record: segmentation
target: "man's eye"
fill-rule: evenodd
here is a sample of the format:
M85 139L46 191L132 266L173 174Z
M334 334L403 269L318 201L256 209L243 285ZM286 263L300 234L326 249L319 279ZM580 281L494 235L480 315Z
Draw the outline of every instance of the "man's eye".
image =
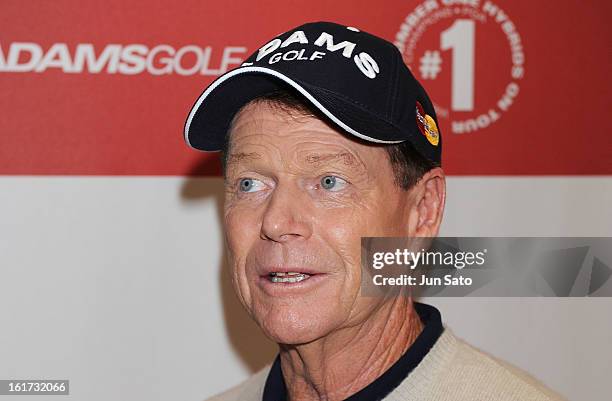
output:
M239 190L242 192L253 192L258 191L264 188L264 183L259 180L251 178L244 178L240 180L239 185Z
M338 191L344 188L348 183L343 179L339 177L331 175L328 175L321 178L320 183L321 187L327 190L332 191Z

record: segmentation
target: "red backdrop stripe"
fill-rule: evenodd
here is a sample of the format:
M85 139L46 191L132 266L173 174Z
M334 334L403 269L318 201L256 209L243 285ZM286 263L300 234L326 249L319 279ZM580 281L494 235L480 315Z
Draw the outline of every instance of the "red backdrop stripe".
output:
M106 1L95 4L72 1L37 2L2 1L0 9L0 175L216 175L220 172L214 156L187 149L182 137L183 122L191 106L204 87L223 71L233 67L271 37L308 20L331 20L361 28L398 43L406 61L436 102L445 146L443 164L450 175L541 175L612 174L612 151L609 83L611 26L607 21L612 9L609 1L471 1L311 1L215 2L162 0L145 2ZM505 94L513 101L502 109L499 102Z

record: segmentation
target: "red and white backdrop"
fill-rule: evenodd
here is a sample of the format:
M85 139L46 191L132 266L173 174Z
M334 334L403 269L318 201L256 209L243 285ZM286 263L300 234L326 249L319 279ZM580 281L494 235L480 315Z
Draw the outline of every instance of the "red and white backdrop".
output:
M218 159L187 148L182 137L183 120L202 89L216 77L234 67L271 37L305 21L332 20L372 32L397 44L411 70L434 98L445 143L443 165L448 175L448 202L442 234L466 236L612 236L612 153L609 74L612 3L606 1L412 0L379 2L355 1L156 1L54 2L3 0L0 7L0 378L70 378L73 398L92 400L134 400L201 399L235 384L273 357L274 346L261 337L234 299L223 268L222 234L218 208L222 198ZM612 336L611 301L607 299L435 299L450 327L477 346L519 365L571 399L604 399L612 352L600 352Z

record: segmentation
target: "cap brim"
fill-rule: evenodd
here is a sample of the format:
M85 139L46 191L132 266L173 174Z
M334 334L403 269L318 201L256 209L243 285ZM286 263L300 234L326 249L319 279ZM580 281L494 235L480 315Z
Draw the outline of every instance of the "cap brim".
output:
M235 69L223 75L213 82L200 96L192 108L185 124L184 133L186 143L193 148L204 151L217 151L222 150L229 125L236 112L249 101L274 90L289 87L293 88L337 126L342 130L359 138L373 143L388 144L404 142L412 133L401 132L400 128L376 116L361 106L329 91L292 78L275 70L263 67L246 66Z

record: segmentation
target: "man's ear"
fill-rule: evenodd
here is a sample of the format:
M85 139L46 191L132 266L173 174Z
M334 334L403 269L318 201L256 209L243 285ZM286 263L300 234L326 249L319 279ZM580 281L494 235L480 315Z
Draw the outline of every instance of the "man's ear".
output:
M416 222L416 226L413 228L414 236L421 237L434 237L438 235L439 230L442 220L445 205L446 193L446 181L444 171L438 167L427 171L413 188L415 211L417 215Z

